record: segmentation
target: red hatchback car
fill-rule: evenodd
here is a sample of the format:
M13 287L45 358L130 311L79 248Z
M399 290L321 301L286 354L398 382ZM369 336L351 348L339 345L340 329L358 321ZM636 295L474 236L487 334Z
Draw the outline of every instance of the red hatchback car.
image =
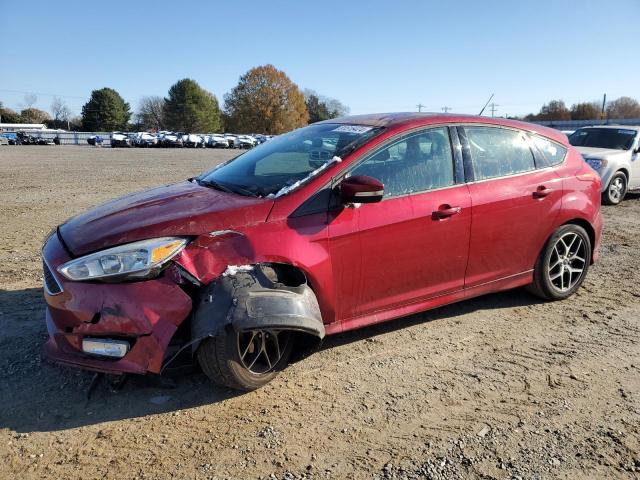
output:
M559 131L521 122L481 117L406 113L354 116L317 123L275 138L195 178L119 198L64 222L46 241L43 250L47 326L50 336L45 351L53 361L108 373L159 373L181 348L189 351L212 380L228 387L251 390L267 383L286 365L293 352L333 334L422 311L487 293L524 286L547 300L565 299L579 288L597 254L602 227L599 178Z

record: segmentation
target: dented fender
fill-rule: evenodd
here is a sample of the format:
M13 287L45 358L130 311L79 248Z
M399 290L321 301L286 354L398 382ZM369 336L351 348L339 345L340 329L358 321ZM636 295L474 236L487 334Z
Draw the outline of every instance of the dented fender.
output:
M193 240L180 254L173 258L173 262L179 265L196 278L203 284L208 284L221 275L229 265L238 265L254 263L255 252L248 238L242 233L231 230L221 230L202 235Z
M225 328L231 325L237 332L255 329L286 329L308 334L322 340L326 334L317 299L301 271L297 279L286 278L288 285L284 283L282 276L272 264L258 264L246 269L228 271L213 282L202 289L193 313L191 327L194 353L204 338L215 336Z

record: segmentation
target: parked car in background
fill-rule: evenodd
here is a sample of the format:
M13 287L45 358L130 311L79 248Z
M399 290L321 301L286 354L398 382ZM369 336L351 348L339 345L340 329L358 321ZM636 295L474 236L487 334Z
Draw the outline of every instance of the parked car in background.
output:
M625 126L607 125L581 128L569 136L569 141L582 155L587 163L598 172L602 180L602 202L609 205L616 205L622 201L629 190L640 189L640 126Z
M268 139L266 135L258 134L252 135L252 137L256 140L256 144L260 144L265 143Z
M111 147L130 147L132 143L131 144L131 140L127 134L122 132L112 132L110 139Z
M48 357L60 363L111 373L160 373L170 360L166 349L188 349L213 381L232 388L251 390L268 383L287 363L293 352L316 346L325 336L404 316L480 295L523 286L545 300L562 300L577 292L598 252L602 227L600 208L600 179L561 132L540 126L498 118L410 113L354 116L320 122L280 136L197 177L131 195L98 206L63 223L46 239L43 249ZM331 156L318 167L308 145L332 146Z
M168 148L171 147L183 147L183 134L179 132L177 133L173 132L169 132L164 134L161 146Z
M0 135L0 145L9 145L9 138L3 135Z
M236 141L234 143L234 147L236 148L247 149L253 148L257 144L256 140L252 137L248 135L240 135L236 137Z
M195 134L188 134L183 136L183 143L185 147L198 148L206 147L205 146L204 140L202 136Z
M223 136L225 135L215 134L211 134L213 135L209 135L207 146L213 148L228 148L229 144L228 140Z
M39 136L36 141L37 145L55 145L55 144L52 138L47 137L43 136Z
M0 135L8 141L8 145L16 145L17 143L17 133L13 132L4 132L0 134Z
M156 135L146 132L138 132L135 136L134 142L134 146L144 148L153 147L157 145L158 141Z
M224 136L228 143L228 148L236 148L236 144L237 138L235 135L231 134L224 134Z
M21 131L16 133L16 144L19 145L37 145L38 143L38 138L28 133Z

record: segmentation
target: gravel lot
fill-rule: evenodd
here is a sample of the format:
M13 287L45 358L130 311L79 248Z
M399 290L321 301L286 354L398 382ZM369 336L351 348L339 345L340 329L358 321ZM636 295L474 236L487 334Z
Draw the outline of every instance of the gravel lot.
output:
M193 478L596 478L640 478L640 195L631 196L621 206L603 208L606 223L601 258L576 296L562 303L542 303L521 290L492 295L328 339L320 352L288 368L276 381L259 391L242 395L212 386L200 371L174 372L165 385L144 378L132 379L116 392L104 381L86 401L91 374L48 364L40 358L46 336L41 284L40 247L47 232L66 218L110 198L150 186L185 179L235 154L219 150L174 150L0 146L0 216L3 225L0 252L0 478Z

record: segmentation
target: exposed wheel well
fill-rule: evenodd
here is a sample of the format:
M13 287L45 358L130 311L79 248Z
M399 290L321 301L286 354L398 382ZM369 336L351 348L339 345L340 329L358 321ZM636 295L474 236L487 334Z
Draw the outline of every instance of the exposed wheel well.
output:
M280 263L262 263L264 274L273 282L282 284L291 287L297 287L308 282L307 276L303 270L290 264Z
M590 264L593 264L593 247L595 243L595 231L593 227L587 220L580 218L575 218L564 223L563 225L572 224L578 225L585 229L585 230L589 236L592 248L591 255Z
M306 283L315 294L315 289L305 272L300 268L290 264L282 263L263 263L263 270L273 283L281 283L286 286L291 287L297 287ZM293 362L301 360L316 351L321 345L321 339L311 334L304 332L294 332L293 349L291 361Z
M196 353L203 338L218 336L225 329L232 325L238 331L242 331L265 327L281 330L291 330L294 334L294 357L301 358L319 347L325 334L324 324L315 294L303 270L290 264L283 263L259 262L223 275L211 284L203 286L197 293L191 320L191 339L192 353Z
M629 173L625 168L621 168L617 170L616 173L620 172L624 174L626 178L627 183L629 179Z

